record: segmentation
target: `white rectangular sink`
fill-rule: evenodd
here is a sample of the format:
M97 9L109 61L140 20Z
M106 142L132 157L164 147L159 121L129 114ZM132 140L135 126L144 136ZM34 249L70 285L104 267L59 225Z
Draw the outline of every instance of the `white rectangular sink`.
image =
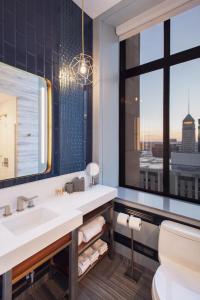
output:
M33 211L30 210L28 213L20 215L20 214L13 218L9 220L2 223L2 225L8 229L11 232L16 235L20 235L26 233L26 232L31 230L52 220L59 216L54 212L46 208L39 208Z

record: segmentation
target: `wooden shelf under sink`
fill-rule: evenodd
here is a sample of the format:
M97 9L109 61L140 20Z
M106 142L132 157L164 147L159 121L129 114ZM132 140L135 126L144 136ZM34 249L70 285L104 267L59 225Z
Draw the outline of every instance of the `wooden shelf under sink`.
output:
M64 252L61 252L53 258L51 262L51 265L58 271L64 274L64 275L68 275L68 268L66 262L67 262L66 255L68 255ZM106 233L109 229L109 224L107 223L105 224L104 224L101 232L94 237L87 243L81 243L81 244L78 248L78 253L79 255L82 253L93 244Z
M71 234L67 234L42 250L37 253L24 261L16 266L12 269L12 281L13 285L15 283L40 266L51 259L54 256L68 246L71 242Z

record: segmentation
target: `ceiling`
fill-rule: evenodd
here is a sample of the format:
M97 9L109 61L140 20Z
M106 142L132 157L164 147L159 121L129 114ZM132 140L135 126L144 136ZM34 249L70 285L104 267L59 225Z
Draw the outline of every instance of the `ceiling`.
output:
M122 1L123 0L85 0L84 3L84 10L90 17L94 19L118 3ZM73 0L80 8L82 4L82 0Z

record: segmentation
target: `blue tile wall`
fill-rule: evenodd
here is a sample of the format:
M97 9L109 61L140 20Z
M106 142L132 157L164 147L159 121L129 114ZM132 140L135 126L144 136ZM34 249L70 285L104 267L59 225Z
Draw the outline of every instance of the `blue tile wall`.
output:
M35 74L48 78L52 82L53 90L53 165L52 172L48 174L37 175L0 182L0 188L32 181L77 171L84 169L87 162L91 161L92 129L92 88L90 87L83 89L73 84L61 90L59 83L59 76L61 48L65 49L66 60L70 62L73 56L79 53L81 49L81 10L70 0L0 0L0 61ZM85 46L87 53L92 54L92 20L87 16L85 16Z

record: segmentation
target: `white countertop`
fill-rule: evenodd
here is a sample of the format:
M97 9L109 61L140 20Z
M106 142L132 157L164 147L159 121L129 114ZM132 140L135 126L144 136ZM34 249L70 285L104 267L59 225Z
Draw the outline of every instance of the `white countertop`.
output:
M169 214L178 216L192 220L200 222L200 205L178 200L171 198L166 197L152 194L139 191L127 188L119 187L118 190L118 202L125 204L129 203L130 204L157 210L161 213Z
M78 227L83 224L83 215L91 211L115 198L117 195L117 189L101 185L97 185L83 192L75 193L70 195L58 197L54 197L49 200L47 199L38 199L36 202L36 207L20 212L16 212L11 216L0 219L0 275L4 273L49 245ZM8 230L2 223L13 220L14 221L16 216L21 216L22 218L31 211L33 212L41 208L45 208L54 212L57 216L51 220L41 225L17 235Z

